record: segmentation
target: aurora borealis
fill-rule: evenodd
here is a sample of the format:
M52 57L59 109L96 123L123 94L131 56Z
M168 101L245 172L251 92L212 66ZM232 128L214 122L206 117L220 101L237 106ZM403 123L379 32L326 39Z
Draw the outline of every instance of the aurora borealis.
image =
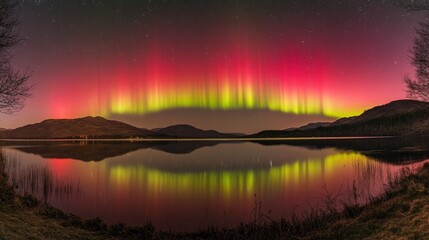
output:
M404 97L403 75L412 73L407 57L414 35L414 27L419 20L419 15L406 13L392 1L388 3L365 1L218 1L131 0L127 1L66 1L41 0L37 1L23 1L18 10L18 17L21 23L19 31L26 39L16 50L15 64L22 69L30 68L33 72L32 77L38 86L24 111L15 116L2 116L2 126L9 128L49 118L74 118L89 115L98 115L149 128L178 123L188 123L201 127L229 131L255 132L262 129L256 122L263 122L272 129L286 128L312 121L327 120L359 114L365 109ZM241 124L227 124L235 121Z

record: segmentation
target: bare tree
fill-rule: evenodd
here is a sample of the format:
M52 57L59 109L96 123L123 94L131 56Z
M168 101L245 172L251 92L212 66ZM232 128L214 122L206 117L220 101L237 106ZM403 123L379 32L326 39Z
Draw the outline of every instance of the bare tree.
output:
M29 76L27 73L23 73L14 69L11 64L11 58L10 49L18 44L22 39L16 34L16 27L18 22L14 16L17 5L17 3L11 0L0 0L0 112L10 114L20 110L23 108L25 100L29 97L32 87L29 83Z
M415 77L406 76L404 79L407 87L406 91L409 98L421 100L425 101L429 101L429 14L429 0L399 0L399 4L408 12L423 12L427 14L425 20L421 22L419 26L416 30L416 35L413 48L411 50L411 55L410 57L411 63L415 68Z
M407 76L404 80L407 85L407 90L408 97L425 101L429 101L429 21L424 21L426 22L422 22L417 30L417 35L414 42L414 45L411 51L411 63L416 69L415 75L415 79L410 78L412 77Z

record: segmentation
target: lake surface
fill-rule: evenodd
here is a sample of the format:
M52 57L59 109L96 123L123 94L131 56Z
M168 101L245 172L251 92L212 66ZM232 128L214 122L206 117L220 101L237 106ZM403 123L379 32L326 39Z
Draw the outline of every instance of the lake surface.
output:
M108 223L124 223L138 225L151 221L156 229L187 230L204 228L209 225L231 227L239 223L252 221L256 201L263 214L273 218L289 218L294 214L302 214L312 206L321 205L328 192L338 195L341 202L353 201L351 191L355 185L359 196L358 203L365 203L369 196L375 196L381 192L385 183L399 174L403 167L415 168L429 158L429 138L410 139L398 138L365 139L282 140L270 141L163 141L125 142L103 141L3 142L2 153L10 181L20 193L30 193L58 208L85 218L100 217Z

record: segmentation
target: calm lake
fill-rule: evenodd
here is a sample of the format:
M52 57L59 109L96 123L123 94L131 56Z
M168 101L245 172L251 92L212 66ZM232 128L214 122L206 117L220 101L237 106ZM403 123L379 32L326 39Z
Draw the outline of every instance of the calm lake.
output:
M399 174L404 167L416 168L429 158L429 138L374 138L370 139L323 139L260 141L146 141L137 142L117 141L54 141L36 142L24 141L2 142L2 153L10 181L20 193L30 193L58 208L85 218L100 217L108 223L123 223L138 225L151 221L156 229L189 230L205 227L209 225L231 227L239 223L252 221L256 201L261 213L272 219L289 218L294 214L298 215L315 206L323 207L323 201L328 193L338 195L340 202L355 201L352 197L353 185L357 190L359 203L365 203L368 197L377 195L382 191L385 184Z

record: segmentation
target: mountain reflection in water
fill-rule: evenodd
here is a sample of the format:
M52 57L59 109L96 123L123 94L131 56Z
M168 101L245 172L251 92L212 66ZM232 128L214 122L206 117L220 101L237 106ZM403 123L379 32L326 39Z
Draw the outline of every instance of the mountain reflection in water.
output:
M377 195L383 189L383 185L398 174L404 166L416 166L429 157L427 143L424 139L387 138L379 139L301 140L244 142L232 141L116 142L17 142L4 144L2 151L6 164L6 170L11 182L19 191L31 193L59 208L85 218L100 217L109 223L145 224L148 219L159 229L187 230L209 226L231 226L251 220L250 213L254 207L255 195L257 200L262 202L262 210L272 218L290 217L293 212L298 214L321 202L323 196L322 187L341 193L341 201L349 201L350 191L354 184L358 189L360 203L364 203L369 196Z

